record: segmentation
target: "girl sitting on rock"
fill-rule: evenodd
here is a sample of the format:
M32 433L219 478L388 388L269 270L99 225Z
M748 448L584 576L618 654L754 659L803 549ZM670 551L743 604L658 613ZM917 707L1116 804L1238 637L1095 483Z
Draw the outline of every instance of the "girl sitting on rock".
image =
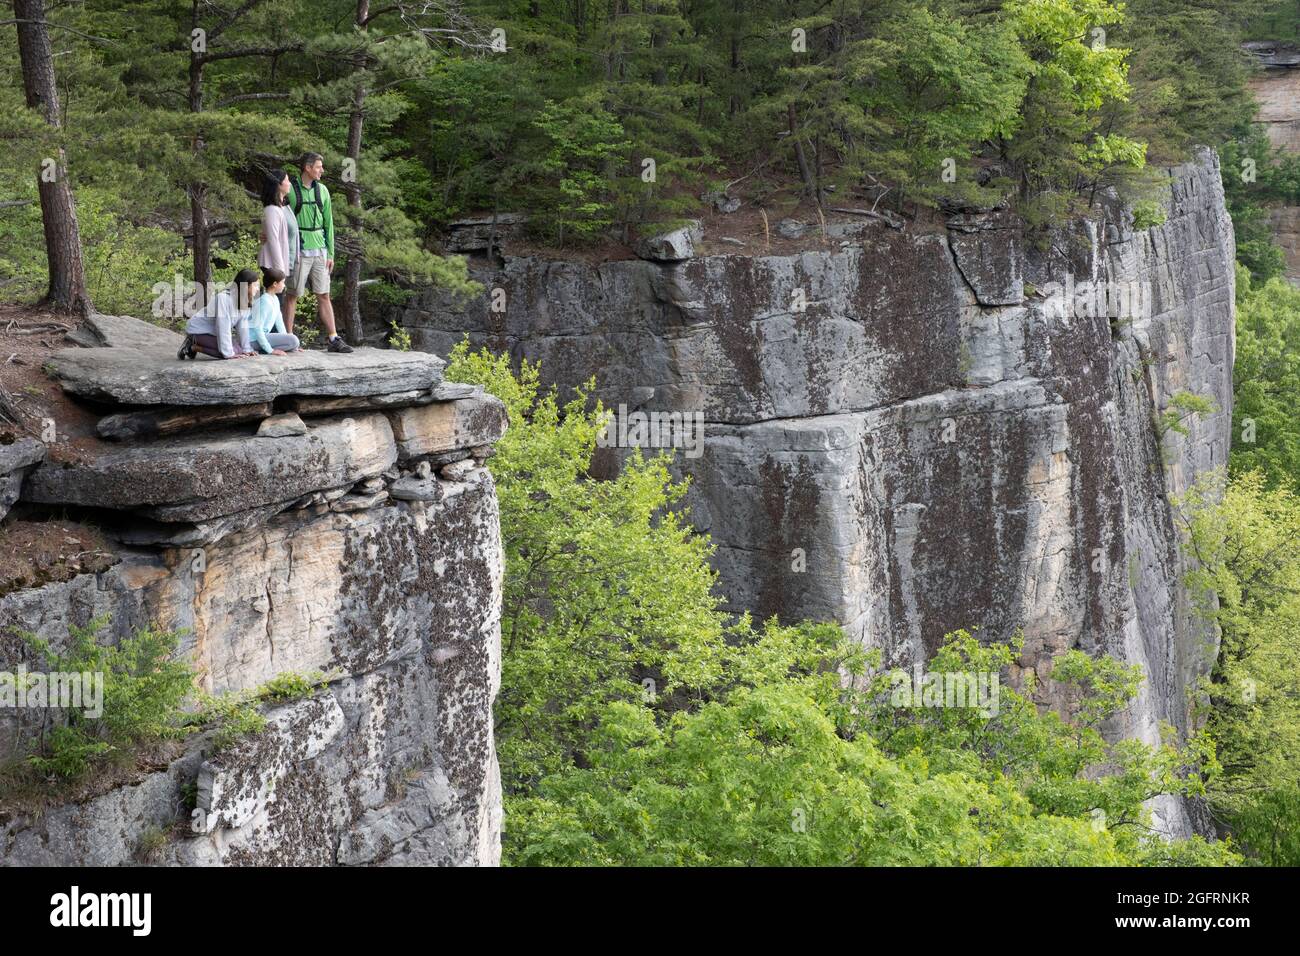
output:
M255 269L243 269L236 276L233 284L218 294L187 322L185 339L178 353L179 360L194 359L199 352L220 359L244 358L255 355L250 346L248 332L248 317L258 290L259 278Z
M276 296L284 288L286 273L274 267L265 267L262 272L264 292L255 300L248 324L249 334L253 346L263 354L282 355L300 350L300 342L297 336L286 332L279 304Z

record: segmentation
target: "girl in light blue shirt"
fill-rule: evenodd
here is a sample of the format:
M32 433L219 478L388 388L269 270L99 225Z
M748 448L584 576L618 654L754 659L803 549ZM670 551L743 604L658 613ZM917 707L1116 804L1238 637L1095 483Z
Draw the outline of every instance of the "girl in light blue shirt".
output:
M282 355L300 350L300 342L297 336L286 331L276 294L283 290L286 276L284 272L272 267L265 267L263 271L263 292L255 301L248 322L249 338L254 349L263 354Z

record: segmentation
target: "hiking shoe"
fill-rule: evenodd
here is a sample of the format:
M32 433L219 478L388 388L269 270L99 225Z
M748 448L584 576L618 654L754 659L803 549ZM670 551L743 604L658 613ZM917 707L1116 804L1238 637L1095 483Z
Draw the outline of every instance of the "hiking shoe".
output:
M181 347L177 353L178 360L195 359L194 341L191 335L186 334Z
M336 337L329 342L327 349L328 352L342 354L351 353L355 350L340 337Z

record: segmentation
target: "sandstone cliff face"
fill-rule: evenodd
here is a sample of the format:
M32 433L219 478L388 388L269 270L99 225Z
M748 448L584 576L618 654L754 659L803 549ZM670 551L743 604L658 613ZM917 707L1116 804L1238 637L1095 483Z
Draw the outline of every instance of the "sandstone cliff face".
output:
M363 349L356 364L319 355L233 363L177 363L168 334L102 316L91 324L124 346L70 350L55 357L53 367L69 394L81 389L132 407L101 409L154 422L189 416L193 433L102 447L72 460L23 460L18 507L30 521L65 508L115 540L106 569L0 596L0 671L35 666L29 649L9 632L14 625L60 645L70 626L108 615L111 641L147 625L183 630L182 653L198 667L205 690L217 694L251 690L280 674L322 671L331 679L323 691L268 711L268 729L218 752L206 736L193 740L179 757L114 789L35 814L0 807L0 863L115 865L137 861L147 833L165 833L165 845L151 847L151 862L206 865L275 864L319 865L496 864L502 816L490 712L499 682L502 553L494 485L484 462L505 426L503 406L476 390L440 382L442 362L430 356L392 356ZM226 425L222 374L237 364L261 395L295 411L233 427ZM47 719L43 711L6 710L0 716L0 759L14 756ZM195 434L205 414L223 424ZM153 342L131 342L126 333L156 337Z
M479 260L484 299L463 307L426 295L400 317L418 347L442 354L463 336L541 362L544 378L571 387L599 370L600 397L616 409L702 414L706 438L700 458L676 457L694 484L688 499L696 525L714 537L723 589L737 610L840 621L854 637L902 663L931 653L946 632L966 626L992 638L1025 632L1024 665L1045 673L1051 655L1075 646L1141 663L1150 677L1120 732L1155 741L1163 720L1186 729L1185 689L1211 658L1213 638L1191 612L1168 499L1227 459L1232 404L1234 243L1214 155L1206 150L1189 164L1168 171L1167 223L1137 232L1118 202L1041 248L998 214L953 216L940 234L918 235L879 223L833 225L821 246L788 255L705 255L679 262L620 261L591 264L505 256L499 268ZM1217 411L1188 421L1188 434L1161 433L1154 421L1181 391L1213 401ZM1186 830L1180 807L1161 807L1167 829ZM1112 297L1103 308L1070 307L1099 291ZM505 313L489 311L493 288L505 290Z

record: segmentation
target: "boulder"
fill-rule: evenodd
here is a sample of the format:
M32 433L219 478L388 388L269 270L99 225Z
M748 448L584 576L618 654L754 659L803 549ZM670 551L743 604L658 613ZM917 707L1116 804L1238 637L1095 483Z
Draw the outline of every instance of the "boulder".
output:
M801 221L790 218L784 218L779 221L776 226L776 232L781 238L790 239L798 239L803 237L807 233L808 225Z
M408 476L397 480L389 486L388 493L393 499L407 501L430 502L440 500L442 492L439 483L436 479Z
M505 432L508 420L504 404L493 396L480 393L473 397L423 406L399 409L387 413L397 442L399 460L404 460L495 443Z
M701 196L701 200L709 204L717 211L724 214L730 214L736 212L742 205L741 200L730 196L723 192L706 192Z
M702 227L698 221L692 221L685 226L640 240L635 247L636 255L643 259L661 262L676 262L691 259L695 254L695 247L703 238Z
M362 493L350 493L331 503L330 510L339 513L348 513L365 510L378 506L388 499L390 494L385 490L380 490L376 492Z
M34 464L45 457L45 446L33 438L20 438L11 445L0 445L0 520L4 520L5 515L22 494L22 479Z
M202 832L210 833L217 828L238 829L255 821L277 798L277 785L296 765L318 757L345 728L347 720L334 696L324 695L287 704L269 716L265 729L255 737L240 742L229 757L203 762L197 780L197 803L204 825ZM250 763L256 769L250 774Z
M7 444L0 443L0 475L18 471L37 463L43 459L45 454L45 445L33 438L22 438Z
M174 358L183 341L183 334L132 317L95 314L83 320L68 336L75 342L86 347L110 347L138 349L142 351L170 353Z
M472 473L477 467L476 463L471 459L463 459L443 466L440 470L440 474L443 479L451 481L462 481Z
M296 413L286 413L271 416L260 422L257 432L257 437L272 438L294 437L307 434L307 427L301 418Z
M382 414L374 414L321 421L301 435L278 438L256 438L230 433L182 439L163 439L146 446L115 448L88 462L43 464L34 471L23 488L23 499L38 503L134 510L162 522L201 522L280 502L289 502L320 489L344 487L381 473L396 461L396 449L388 422Z
M40 442L30 438L23 438L9 444L0 444L0 521L4 518L12 506L20 497L24 477L30 468L42 460L45 454L45 446Z
M315 351L228 361L210 360L178 361L174 354L131 348L108 347L95 349L65 349L52 356L48 368L67 393L90 399L132 405L243 405L271 401L282 395L329 396L368 396L411 391L429 391L440 383L444 362L432 354L363 348L347 355Z

